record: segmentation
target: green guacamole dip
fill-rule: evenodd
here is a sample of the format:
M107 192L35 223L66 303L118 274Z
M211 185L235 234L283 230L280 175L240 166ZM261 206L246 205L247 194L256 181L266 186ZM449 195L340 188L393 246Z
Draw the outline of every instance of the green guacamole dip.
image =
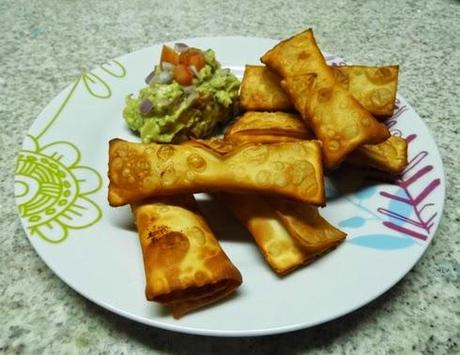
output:
M141 89L137 97L131 95L126 98L126 106L123 112L123 116L130 129L139 133L143 142L177 143L190 138L203 138L213 133L217 124L225 122L232 117L233 107L238 98L239 80L227 69L222 69L215 58L214 51L209 49L203 52L207 64L198 72L195 71L193 85L184 87L168 77L167 69L159 65L155 66L154 77L160 79L151 81L149 85ZM147 109L143 106L142 112L140 106L147 104Z

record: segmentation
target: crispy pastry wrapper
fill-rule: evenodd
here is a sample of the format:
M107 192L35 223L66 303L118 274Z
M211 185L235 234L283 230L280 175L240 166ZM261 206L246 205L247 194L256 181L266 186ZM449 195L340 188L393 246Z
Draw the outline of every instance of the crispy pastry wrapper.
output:
M331 67L334 73L335 79L342 87L350 92L354 99L358 101L361 105L375 117L382 119L392 116L395 108L399 71L399 66L395 65L378 67L355 65L350 66L337 66Z
M301 245L304 250L315 252L319 250L326 250L335 247L345 239L346 234L333 226L322 217L319 213L318 208L304 203L300 203L279 198L266 198L266 199L286 229L295 240Z
M146 279L146 299L170 306L174 317L178 318L191 311L217 301L227 296L236 290L242 282L241 274L231 262L220 246L205 220L198 211L197 204L192 195L181 195L149 201L146 200L132 205L143 254Z
M337 82L333 71L327 64L316 43L313 33L310 29L281 42L261 57L261 61L283 78L281 85L308 126L322 143L324 163L327 168L332 169L338 166L345 158L349 154L359 146L365 144L379 144L388 138L390 134L386 126L380 123L352 97L352 95Z
M248 142L273 143L283 141L283 138L295 138L299 140L309 140L314 139L312 132L308 129L297 114L281 112L260 112L248 111L236 120L225 132L224 139L236 143L241 143ZM284 140L289 142L289 139Z
M395 65L378 67L370 66L351 65L347 66L329 66L333 72L335 78L338 84L348 91L366 110L376 117L381 118L390 117L394 112L398 81L399 67ZM296 110L295 109L288 96L284 91L280 84L281 78L267 67L259 65L247 65L245 69L240 91L240 103L242 108L247 111L283 111L290 112Z
M228 154L234 150L238 146L233 141L227 140L219 138L210 138L206 139L195 139L183 142L182 145L189 145L206 148L219 154L224 155Z
M247 111L294 111L295 109L289 98L284 92L280 85L281 77L264 66L256 65L246 65L240 89L240 104L241 108Z
M312 30L309 29L280 42L262 56L261 61L270 69L281 77L285 78L298 75L312 73L320 73L334 80L334 75L327 65L323 56L316 43Z
M237 145L250 142L273 143L280 141L295 141L301 139L308 139L312 135L299 116L294 114L274 112L245 112L225 133L225 137L227 144ZM396 175L401 173L407 165L407 143L405 139L395 136L390 136L387 140L382 143L375 145L364 145L360 147L347 157L346 162L356 165L371 167L382 171L388 173Z
M303 108L302 116L310 128L314 131L315 135L322 143L324 163L327 168L331 169L336 168L352 151L365 144L379 144L389 138L390 133L385 125L379 122L355 100L351 96L347 91L338 85L325 80L321 81L315 73L285 78L281 84L298 105Z
M371 167L394 175L400 175L408 164L408 158L407 154L408 146L406 140L403 138L395 136L390 136L385 142L375 145L363 145L350 155L347 159L348 162L354 165Z
M322 167L320 145L319 141L304 141L268 144L246 144L238 146L228 154L219 154L206 147L191 145L151 144L132 143L114 138L110 141L109 154L109 167L108 176L110 180L108 198L111 206L119 206L146 198L152 198L160 196L209 191L247 192L281 196L318 205L325 205L324 179Z
M283 208L283 199L277 198L271 198L269 203L264 197L257 195L222 193L219 196L243 225L249 230L269 266L279 275L285 275L299 267L312 261L320 255L330 250L336 246L345 238L345 234L332 226L319 215L317 208L310 206L298 210L297 214L286 214ZM295 204L306 205L302 203L293 202Z

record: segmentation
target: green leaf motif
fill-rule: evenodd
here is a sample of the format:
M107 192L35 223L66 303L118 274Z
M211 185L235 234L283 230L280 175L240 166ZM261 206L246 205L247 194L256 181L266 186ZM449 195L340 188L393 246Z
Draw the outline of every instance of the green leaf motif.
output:
M102 79L97 75L91 72L87 72L82 75L82 79L87 90L92 96L102 99L107 99L111 97L112 93L110 86Z
M115 60L111 60L115 65L111 63L102 64L100 68L110 75L117 78L123 78L125 77L127 72L126 71L125 67L119 62ZM116 72L111 68L116 67L119 72Z

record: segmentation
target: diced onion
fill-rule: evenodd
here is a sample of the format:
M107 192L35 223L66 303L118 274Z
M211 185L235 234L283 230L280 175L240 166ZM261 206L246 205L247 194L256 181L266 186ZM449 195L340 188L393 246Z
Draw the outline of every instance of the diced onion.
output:
M141 104L140 107L140 112L144 115L148 115L151 111L153 108L153 104L150 100L146 99L144 99Z
M174 50L179 53L181 53L188 49L189 47L184 43L175 43L174 46Z
M156 73L150 81L149 84L156 83L164 84L168 84L172 82L173 76L172 72L168 71L161 71L160 73Z
M163 62L162 65L162 69L165 70L170 71L174 69L175 65L171 63L167 62Z
M151 82L154 78L155 74L155 70L153 70L153 71L149 73L147 77L145 78L145 82L146 84L150 84Z
M160 81L162 84L166 84L171 82L172 81L172 77L171 72L167 71L164 71L160 73L159 78L160 76Z
M190 65L189 67L191 71L195 77L198 77L199 73L199 72L195 66L194 65Z

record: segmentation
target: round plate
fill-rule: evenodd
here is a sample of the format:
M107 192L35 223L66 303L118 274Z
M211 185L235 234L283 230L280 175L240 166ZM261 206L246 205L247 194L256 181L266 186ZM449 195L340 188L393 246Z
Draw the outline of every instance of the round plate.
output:
M409 142L409 165L400 181L387 182L369 171L357 174L347 167L327 181L328 205L320 211L326 219L349 234L346 241L331 253L283 278L276 276L267 266L249 234L220 206L202 194L198 195L204 213L227 254L243 275L243 284L232 297L176 320L158 304L146 301L144 294L145 281L141 251L129 207L110 208L107 201L107 175L108 141L115 137L136 141L140 140L128 130L122 117L125 96L138 91L144 84L144 78L159 59L161 44L113 59L90 72L84 73L54 99L36 119L29 131L18 158L15 182L16 199L23 226L30 241L42 259L65 283L90 300L118 314L152 326L187 333L226 336L246 336L279 333L312 326L346 314L371 301L389 289L411 269L427 248L434 235L442 214L445 190L445 181L441 159L434 141L423 121L403 98L399 97L395 115L388 122L393 133L405 137ZM268 39L237 37L213 37L177 40L196 47L214 49L220 62L241 77L246 64L258 64L260 56L278 41ZM327 56L328 61L343 64L339 57Z

